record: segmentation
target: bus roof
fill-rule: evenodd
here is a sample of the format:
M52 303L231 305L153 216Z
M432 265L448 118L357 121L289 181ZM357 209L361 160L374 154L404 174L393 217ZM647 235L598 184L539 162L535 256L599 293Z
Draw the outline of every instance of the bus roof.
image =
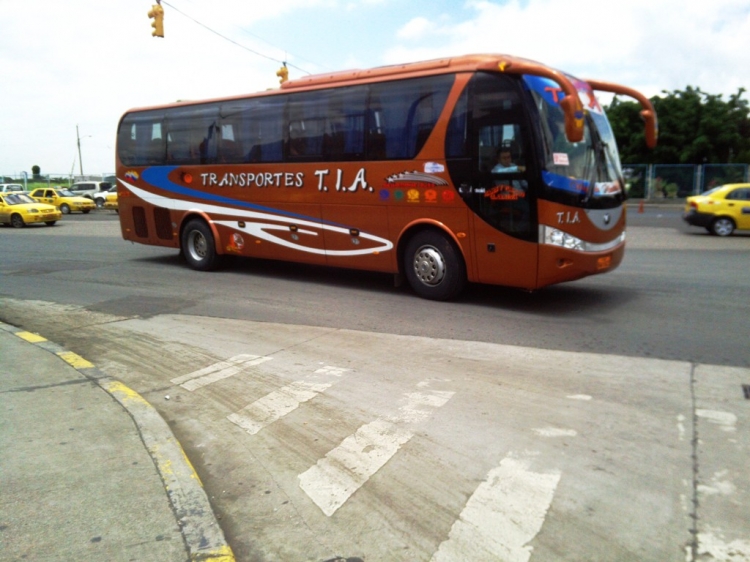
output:
M369 69L356 69L313 75L288 81L282 84L281 88L218 98L194 100L181 100L170 103L144 107L131 108L127 112L159 109L221 101L228 101L253 97L284 94L294 90L315 89L350 84L376 82L384 78L414 77L455 72L468 72L480 70L500 70L520 64L527 68L531 66L546 69L550 68L540 63L522 58L499 54L475 54L410 63L377 67Z
M498 70L498 66L503 62L508 67L515 63L520 63L536 65L543 67L544 65L522 58L498 54L475 54L417 62L377 67L370 69L359 69L314 75L300 78L281 84L281 90L293 89L321 85L338 84L344 82L354 82L391 77L437 74L447 72L454 72L484 70Z

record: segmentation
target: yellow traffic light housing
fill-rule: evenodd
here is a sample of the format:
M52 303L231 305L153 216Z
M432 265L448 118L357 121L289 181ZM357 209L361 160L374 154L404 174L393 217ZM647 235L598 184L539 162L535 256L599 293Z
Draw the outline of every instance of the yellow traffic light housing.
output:
M164 15L164 11L160 4L161 3L153 4L151 9L148 13L148 17L153 19L151 26L154 28L152 32L152 36L160 37L164 37L163 23Z
M280 84L282 84L288 80L288 68L286 67L286 63L284 63L284 64L276 73L280 80Z

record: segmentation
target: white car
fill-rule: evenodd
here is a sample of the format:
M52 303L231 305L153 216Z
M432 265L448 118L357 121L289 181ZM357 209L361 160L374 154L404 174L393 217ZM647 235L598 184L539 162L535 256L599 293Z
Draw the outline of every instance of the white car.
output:
M22 192L26 191L22 184L10 183L2 183L0 186L0 193Z
M96 195L100 193L105 192L113 186L110 182L100 181L82 181L74 183L74 184L68 189L76 195L85 197L92 200L95 200Z

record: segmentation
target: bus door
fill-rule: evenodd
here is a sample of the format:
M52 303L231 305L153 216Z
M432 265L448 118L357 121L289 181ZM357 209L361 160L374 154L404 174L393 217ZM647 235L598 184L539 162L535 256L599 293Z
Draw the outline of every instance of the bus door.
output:
M472 78L457 105L448 128L446 144L446 156L451 177L465 203L473 212L472 246L474 267L472 279L479 282L529 288L536 285L538 250L536 204L532 179L538 171L532 158L530 129L527 114L522 105L523 95L519 81L504 75L478 73Z

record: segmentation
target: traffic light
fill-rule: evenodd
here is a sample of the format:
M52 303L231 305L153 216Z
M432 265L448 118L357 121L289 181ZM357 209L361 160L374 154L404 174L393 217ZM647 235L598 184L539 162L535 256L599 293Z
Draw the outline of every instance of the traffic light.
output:
M286 67L286 63L284 63L284 64L276 73L280 80L280 84L282 84L288 80L288 68Z
M151 25L154 29L152 32L152 36L160 37L164 38L163 21L164 15L164 11L160 4L154 4L151 9L148 13L148 17L153 19Z

